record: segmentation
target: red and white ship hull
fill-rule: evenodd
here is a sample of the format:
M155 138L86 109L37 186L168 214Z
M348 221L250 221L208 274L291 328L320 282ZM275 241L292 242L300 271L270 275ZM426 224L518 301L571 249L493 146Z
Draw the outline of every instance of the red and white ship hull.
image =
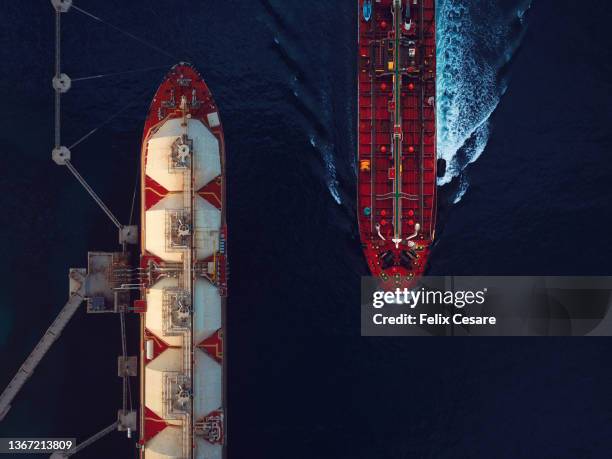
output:
M202 77L191 65L182 63L172 68L155 95L145 125L142 146L141 268L146 278L137 306L141 313L141 384L140 439L141 457L146 459L173 458L221 459L224 455L224 432L225 378L223 355L224 322L227 287L225 201L225 165L223 132L217 107Z

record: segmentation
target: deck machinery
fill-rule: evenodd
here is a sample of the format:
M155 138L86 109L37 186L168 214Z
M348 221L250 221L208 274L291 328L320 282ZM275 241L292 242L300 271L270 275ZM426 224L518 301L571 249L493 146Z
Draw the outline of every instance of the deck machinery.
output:
M185 458L215 459L224 457L224 433L225 375L223 361L223 337L227 283L224 138L217 107L202 77L191 65L182 63L173 67L155 94L145 126L142 147L142 198L141 265L144 281L137 307L141 314L141 371L140 446L142 459Z
M435 0L359 0L358 50L359 54L358 73L358 216L361 240L370 271L388 287L408 285L424 271L430 248L435 236L437 159L436 154L436 53Z
M72 81L61 69L61 17L73 9L99 22L105 21L72 4L72 0L51 0L55 15L55 73L51 83L55 93L55 110L53 162L67 168L118 229L120 252L89 252L87 268L72 268L69 273L69 299L0 396L0 422L5 418L19 392L84 301L90 314L116 313L121 321L122 353L118 359L118 375L123 381L123 403L114 422L68 451L53 451L51 459L67 458L115 430L126 431L129 439L138 428L140 458L220 459L225 457L225 407L224 333L228 270L227 266L225 210L225 152L223 132L217 107L202 77L190 64L181 63L172 68L155 94L145 123L141 161L141 247L140 266L132 267L129 247L138 245L138 226L121 223L73 165L70 151L114 118L109 119L68 147L62 143L61 99L71 89ZM137 376L138 357L127 355L126 316L130 312L140 313L140 414L132 407L130 379ZM116 31L167 55L164 51L115 26L106 23ZM87 77L81 80L117 75L118 73ZM139 298L132 303L134 290Z

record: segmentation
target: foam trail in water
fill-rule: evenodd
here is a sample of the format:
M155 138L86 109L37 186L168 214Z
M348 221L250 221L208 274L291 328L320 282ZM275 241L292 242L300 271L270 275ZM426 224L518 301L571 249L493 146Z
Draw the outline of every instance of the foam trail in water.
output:
M318 97L313 98L304 91L304 87L301 83L298 78L294 76L290 79L289 83L292 93L295 98L296 106L301 113L308 124L306 128L309 132L308 136L311 146L320 154L325 166L327 186L332 197L338 204L342 204L337 177L337 172L335 163L336 147L329 134L329 129L332 119L332 111L330 108L330 99L323 90Z
M334 156L335 150L334 145L317 138L315 135L310 135L310 142L313 147L314 148L321 153L323 159L325 164L328 177L327 184L330 193L338 205L343 203L342 202L338 189L339 184L336 175L336 169L334 161Z
M320 150L328 173L328 188L332 196L338 204L342 204L338 188L339 184L336 177L335 152L335 145L331 142L324 141L320 140L318 149ZM327 90L322 90L321 95L321 99L323 110L323 118L327 127L332 125L333 110L331 108L331 102Z
M325 165L327 186L332 197L338 204L342 204L335 162L335 154L336 150L329 127L333 125L333 118L334 114L330 97L331 87L330 80L320 81L321 75L313 78L308 69L322 67L318 62L312 62L312 59L321 58L318 53L313 56L305 55L296 40L287 41L286 37L280 37L280 31L276 31L274 38L274 46L280 57L284 62L291 73L288 84L295 99L296 106L311 126L308 130L313 130L308 135L311 145L320 155ZM319 86L315 88L309 82L319 80ZM295 58L300 55L299 61Z
M456 204L461 201L461 200L467 191L469 184L468 186L467 178L463 175L460 179L460 183L458 188L452 200L453 204Z
M532 2L521 1L513 15L507 15L496 2L483 0L471 0L460 3L453 0L439 0L437 15L437 72L438 76L437 91L437 131L438 155L447 161L446 175L438 180L439 186L448 183L455 177L459 176L467 165L477 160L485 150L489 137L489 118L497 107L506 88L506 82L499 78L499 70L511 60L523 35L514 36L513 24L518 20L523 23L525 14ZM463 176L454 200L458 203L469 187L468 179Z

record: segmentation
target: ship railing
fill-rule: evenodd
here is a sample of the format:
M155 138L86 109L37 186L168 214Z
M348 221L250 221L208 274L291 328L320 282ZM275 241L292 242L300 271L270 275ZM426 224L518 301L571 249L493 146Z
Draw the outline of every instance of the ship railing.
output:
M192 342L191 333L192 332L188 331L183 334L183 348L184 350L183 355L182 373L191 378L192 365L191 367L192 357Z
M190 388L193 392L192 358L192 335L190 330L183 334L183 375L189 382ZM192 434L191 423L191 414L189 413L184 417L183 432L182 430L183 438L183 453L185 458L189 458L191 455ZM192 402L189 407L192 408Z
M192 442L192 435L191 420L191 416L187 415L184 420L182 434L182 442L183 458L187 459L191 457L192 447L191 448Z

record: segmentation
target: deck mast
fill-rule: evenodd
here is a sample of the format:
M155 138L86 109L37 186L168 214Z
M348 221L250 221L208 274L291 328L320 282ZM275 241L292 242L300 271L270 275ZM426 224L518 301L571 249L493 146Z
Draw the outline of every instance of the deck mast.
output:
M393 87L394 126L393 135L394 177L393 196L394 194L394 236L392 240L395 244L397 248L402 240L402 206L401 197L402 191L401 187L402 181L402 118L401 96L402 86L401 63L401 36L402 14L402 0L394 0L393 5L394 27L394 36Z

